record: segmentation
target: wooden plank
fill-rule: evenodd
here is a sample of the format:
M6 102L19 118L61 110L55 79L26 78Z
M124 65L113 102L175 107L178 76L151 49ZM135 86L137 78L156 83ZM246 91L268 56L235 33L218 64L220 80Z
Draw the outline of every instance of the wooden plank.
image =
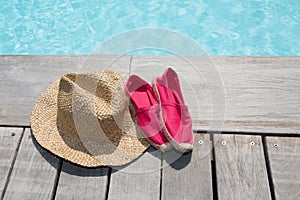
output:
M195 134L195 143L193 151L190 153L183 155L177 152L173 151L168 152L163 155L164 160L162 161L164 162L162 174L162 199L178 200L187 199L185 200L194 199L205 200L209 199L213 199L212 184L211 159L211 146L210 139L208 134Z
M271 199L266 167L262 143L260 136L242 135L229 135L219 134L215 136L215 154L217 175L218 191L218 195L219 199L232 199L230 200L239 199L255 200L260 199Z
M299 105L300 101L300 57L228 57L224 56L210 57L188 57L146 56L132 56L132 74L137 74L149 81L156 76L160 76L166 67L171 66L177 71L182 85L182 90L188 105L190 109L193 120L193 129L198 130L231 131L242 132L284 133L299 134L300 126L300 109Z
M6 183L6 181L8 181L9 172L12 164L13 164L13 160L23 131L23 128L16 128L0 127L0 153L1 151L0 158L0 195L1 197Z
M51 154L47 152L39 146L29 137L31 133L30 129L26 129L20 145L20 147L11 176L4 198L5 199L50 199L57 172L56 168L57 170L59 164L59 160Z
M73 199L71 200L80 199L105 199L107 183L108 168L84 168L67 162L63 162L61 173L55 199L59 200L60 199Z
M90 70L95 71L100 71L106 69L117 71L125 74L129 74L129 70L130 56L102 56L92 55L82 56L72 55L62 56L58 55L56 56L0 56L0 67L1 71L0 76L0 124L5 125L20 125L29 126L30 122L30 115L32 108L40 93L51 83L55 80L60 78L63 74L80 71L86 71Z
M137 199L141 200L145 199L150 200L155 200L159 199L160 193L160 180L161 158L161 153L156 150L149 148L143 155L133 162L125 166L121 167L114 167L112 171L109 191L108 198L113 200L118 199Z
M268 152L271 171L274 187L275 192L275 196L277 200L290 200L299 199L300 194L299 190L300 186L300 138L290 137L266 137Z
M271 133L286 133L299 134L300 126L300 109L299 105L300 99L300 57L202 57L132 56L132 72L140 75L149 81L155 76L161 75L164 68L171 66L177 70L181 80L183 92L190 109L193 120L193 129L198 130L204 130ZM0 106L0 124L19 125L29 125L29 117L33 105L41 91L53 81L65 73L76 71L84 71L90 69L102 69L101 66L112 66L111 69L125 73L129 72L130 56L119 57L113 56L78 56L0 56L0 94L1 99Z

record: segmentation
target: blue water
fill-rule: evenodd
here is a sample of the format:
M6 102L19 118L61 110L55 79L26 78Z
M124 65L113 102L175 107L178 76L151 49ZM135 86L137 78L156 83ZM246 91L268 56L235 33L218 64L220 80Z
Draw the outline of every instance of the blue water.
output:
M110 38L125 31L145 27L157 27L171 29L183 34L196 41L209 55L274 56L300 56L300 0L200 0L196 1L170 0L159 1L139 0L124 1L118 0L55 0L51 1L39 0L2 0L0 4L0 54L91 54L94 48Z

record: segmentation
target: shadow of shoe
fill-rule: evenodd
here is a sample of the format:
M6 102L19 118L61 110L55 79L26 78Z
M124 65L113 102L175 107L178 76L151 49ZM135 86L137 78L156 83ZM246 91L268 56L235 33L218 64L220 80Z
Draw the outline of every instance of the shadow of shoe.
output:
M177 170L183 169L184 168L191 162L192 152L187 153L183 154L182 153L172 149L172 150L167 152L164 154L163 155L163 166L164 166L168 165Z

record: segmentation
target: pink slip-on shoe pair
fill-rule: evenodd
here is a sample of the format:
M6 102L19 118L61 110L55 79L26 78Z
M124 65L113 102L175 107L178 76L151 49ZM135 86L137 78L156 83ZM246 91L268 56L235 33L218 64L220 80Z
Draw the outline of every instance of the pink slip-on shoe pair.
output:
M176 73L172 68L168 68L161 77L154 78L152 82L152 86L138 76L134 75L130 76L126 85L126 91L134 105L138 124L151 144L156 148L164 152L170 150L172 146L177 150L184 153L192 150L193 144L192 121L187 107L185 104L180 87L179 79Z

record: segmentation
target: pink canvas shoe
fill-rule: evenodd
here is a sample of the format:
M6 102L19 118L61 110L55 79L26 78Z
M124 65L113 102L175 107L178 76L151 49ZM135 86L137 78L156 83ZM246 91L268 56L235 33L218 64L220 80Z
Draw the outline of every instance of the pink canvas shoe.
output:
M167 139L162 131L162 127L158 116L160 108L152 87L146 81L135 75L131 75L127 81L126 86L126 91L134 105L137 118L137 122L140 127L151 144L156 148L163 152L168 150L171 146Z
M185 104L180 87L179 79L176 73L173 69L169 68L165 70L165 71L162 77L158 77L154 79L152 83L155 94L159 102L161 109L160 115L159 115L161 123L163 127L163 131L167 138L175 149L181 152L187 152L192 150L194 141L193 137L192 126L192 122L188 108Z

